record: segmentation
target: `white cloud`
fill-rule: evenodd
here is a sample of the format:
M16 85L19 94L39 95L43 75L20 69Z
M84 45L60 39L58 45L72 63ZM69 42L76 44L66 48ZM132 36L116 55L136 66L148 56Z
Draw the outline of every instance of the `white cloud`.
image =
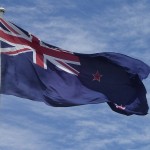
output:
M2 134L0 142L1 147L7 148L10 142L9 146L13 149L34 149L39 150L45 148L50 147L54 150L59 149L65 145L66 150L86 149L89 150L93 149L97 150L102 149L110 149L116 144L116 149L119 149L119 146L123 145L129 149L135 147L135 143L146 144L148 145L150 140L149 132L150 128L148 125L150 116L141 117L137 116L128 117L114 113L108 108L107 109L105 104L84 106L68 108L55 108L50 106L46 106L44 103L40 103L26 100L22 99L17 99L14 97L7 99L11 96L4 96L1 102L2 106L1 113L1 118L0 131ZM140 123L143 122L143 124Z
M51 148L53 150L61 149L64 150L79 150L83 149L90 150L97 150L101 149L105 150L112 149L133 149L149 150L150 146L150 137L149 132L150 128L149 124L150 117L149 115L142 117L137 116L127 117L117 114L104 104L83 106L68 108L56 108L47 106L43 103L35 102L8 96L3 96L1 103L1 115L0 132L2 136L0 138L0 148L7 149L17 150L18 148L22 150L31 150L35 149L38 150ZM78 7L74 1L65 0L59 5L57 4L61 2L51 1L46 1L44 2L39 0L34 2L36 5L31 5L28 7L21 5L16 6L17 10L14 10L14 6L8 6L8 17L15 23L38 36L42 40L68 50L79 52L89 53L94 52L111 51L124 53L142 60L150 65L149 48L150 19L149 1L137 1L131 5L124 3L117 6L119 7L111 7L103 12L96 7L98 13L90 15L88 19L84 8L80 11L84 17L68 18L59 12L63 9L77 9ZM148 91L147 99L150 99L149 89L150 91L149 80L148 78L145 82ZM44 16L41 14L47 14Z
M8 125L8 124L1 123L0 127L1 129L0 128L1 133L0 148L5 149L20 149L24 150L27 149L31 150L36 149L40 149L40 144L38 144L40 140L36 135L35 132L33 135L32 131L30 131L24 128L12 125Z

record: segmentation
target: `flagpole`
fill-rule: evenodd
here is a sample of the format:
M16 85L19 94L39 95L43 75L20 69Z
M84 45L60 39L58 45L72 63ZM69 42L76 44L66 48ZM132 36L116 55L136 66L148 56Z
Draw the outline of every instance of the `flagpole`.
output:
M5 9L2 7L0 7L0 18L3 18L4 12L5 14Z
M4 12L5 14L5 9L2 7L0 7L0 18L3 18ZM0 89L1 87L1 52L0 54ZM0 53L1 51L1 40L0 42ZM0 97L0 103L1 101L1 95Z

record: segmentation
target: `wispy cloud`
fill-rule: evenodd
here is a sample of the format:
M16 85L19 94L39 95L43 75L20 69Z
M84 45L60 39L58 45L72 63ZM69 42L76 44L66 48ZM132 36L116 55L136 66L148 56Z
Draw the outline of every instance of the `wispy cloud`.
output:
M15 98L14 101L8 100L2 101L3 107L1 121L3 121L0 126L0 131L4 136L1 137L0 143L1 147L17 149L17 148L24 149L35 149L39 150L50 146L54 150L60 148L61 150L64 145L66 150L71 150L82 149L84 148L88 150L95 149L95 150L102 149L112 149L116 144L116 149L120 149L123 145L127 149L137 149L136 144L137 143L149 146L150 137L149 134L150 127L148 126L150 117L149 115L143 118L139 118L139 116L126 117L112 112L108 107L108 110L104 104L90 106L85 106L69 108L54 108L46 105L42 103L38 103L22 99L23 104L20 99ZM16 112L12 112L14 111L12 106L16 106ZM19 113L21 110L25 110L25 112ZM4 109L9 110L7 112L3 110ZM142 120L143 124L140 124Z
M19 149L24 150L34 150L48 149L57 150L79 150L84 149L89 150L93 150L123 149L127 149L150 150L150 137L149 133L150 127L150 115L143 117L135 116L127 117L117 114L111 110L106 104L92 105L68 108L54 108L41 103L20 99L10 96L2 96L1 102L0 131L1 135L0 140L0 149L9 150L15 150ZM107 51L111 51L123 53L142 60L149 64L150 64L149 50L150 16L149 1L147 0L131 2L131 1L122 2L114 1L104 6L108 1L101 1L97 3L95 0L91 1L76 1L64 0L60 2L56 1L46 0L44 2L40 0L33 1L26 1L25 5L22 0L22 6L19 2L13 3L6 1L3 2L7 9L6 18L10 20L28 31L36 35L42 40L68 50L84 53L89 53ZM144 82L148 92L147 98L150 99L149 90L150 92L150 80L148 79Z

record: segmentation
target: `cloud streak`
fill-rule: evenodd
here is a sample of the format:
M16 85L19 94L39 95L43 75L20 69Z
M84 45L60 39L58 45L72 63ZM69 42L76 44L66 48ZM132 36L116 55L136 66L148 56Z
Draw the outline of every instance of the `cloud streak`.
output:
M123 2L119 2L115 0L112 2L106 0L98 2L94 0L92 2L88 0L84 1L76 1L64 0L60 2L56 1L46 0L44 2L40 0L21 2L17 2L12 3L7 0L3 2L3 6L7 8L6 18L10 20L28 31L36 35L42 40L67 50L84 53L90 53L108 51L123 53L142 60L148 64L150 64L149 49L150 16L149 1L146 0L133 2L129 1ZM136 116L126 117L112 112L106 104L91 105L67 108L54 108L44 104L14 97L1 95L0 124L0 132L2 136L0 138L0 149L7 150L15 150L19 149L24 150L34 150L48 149L57 150L79 150L83 149L90 150L97 150L101 149L106 150L110 149L123 150L129 149L148 150L150 149L150 137L149 133L150 127L150 115L143 117ZM148 79L144 82L148 92L147 98L150 99L150 80ZM13 9L15 5L16 10Z

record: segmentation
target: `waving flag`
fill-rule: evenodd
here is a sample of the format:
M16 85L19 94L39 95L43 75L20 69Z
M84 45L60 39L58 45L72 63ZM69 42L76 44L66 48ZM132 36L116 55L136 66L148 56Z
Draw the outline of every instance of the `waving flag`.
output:
M85 54L73 53L59 48L41 41L36 37L12 23L8 22L3 19L0 19L0 36L1 58L1 94L13 95L31 100L44 102L49 105L57 107L64 107L107 102L111 109L119 113L127 115L137 114L138 115L146 115L148 112L148 106L146 96L146 90L142 82L143 79L147 78L150 71L150 67L141 61L121 54L108 52L104 53L90 54Z

